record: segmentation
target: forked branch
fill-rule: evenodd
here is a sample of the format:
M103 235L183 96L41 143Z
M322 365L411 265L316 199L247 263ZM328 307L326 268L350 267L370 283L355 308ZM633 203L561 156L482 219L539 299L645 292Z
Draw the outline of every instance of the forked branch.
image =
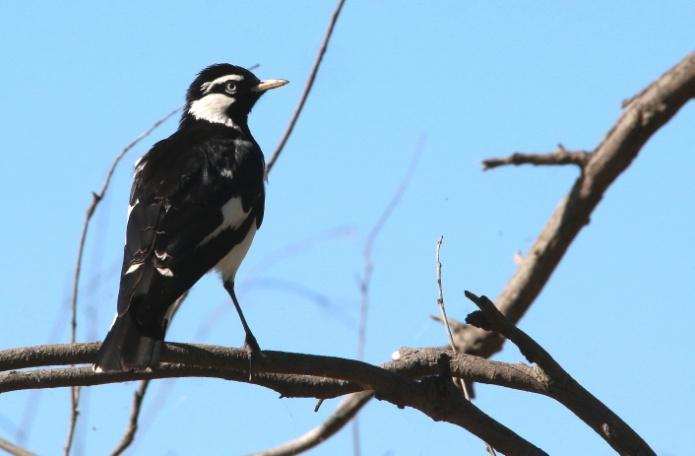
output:
M611 411L573 380L539 347L520 331L503 326L486 313L486 320L472 322L504 333L522 349L538 366L504 363L439 348L399 350L394 360L379 366L343 358L270 351L254 355L253 364L254 374L251 382L248 375L249 355L245 350L215 346L168 343L164 345L159 368L144 371L96 373L89 367L28 369L49 366L93 363L99 343L38 346L0 351L0 393L26 389L92 385L137 380L178 377L209 377L256 384L275 390L283 397L301 397L330 398L354 392L373 391L375 397L401 407L412 407L439 421L446 421L468 430L505 454L546 454L464 399L449 377L462 378L544 395L559 401L598 432L610 444L623 454L653 454L644 441ZM489 313L489 301L482 301L481 307Z
M478 296L466 290L465 295L482 310L470 314L465 321L484 330L497 332L516 345L529 362L534 363L538 366L549 395L567 407L586 423L621 455L657 455L646 442L625 422L570 376L550 354L531 337L519 329L504 316L486 296Z
M531 254L525 255L519 267L496 300L497 308L513 323L518 322L536 298L582 228L589 223L590 217L608 188L632 162L648 139L670 120L687 102L695 97L695 51L687 56L631 100L617 121L608 131L605 137L589 156L573 186L550 218L529 250ZM498 335L475 328L466 328L460 338L468 342L462 347L466 352L488 357L501 349L503 341Z

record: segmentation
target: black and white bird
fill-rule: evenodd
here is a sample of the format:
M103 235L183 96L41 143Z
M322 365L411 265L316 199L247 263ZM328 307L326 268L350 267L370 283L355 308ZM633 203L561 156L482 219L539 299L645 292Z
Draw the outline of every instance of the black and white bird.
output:
M94 368L98 371L133 370L157 366L162 342L178 298L193 286L204 274L213 269L220 271L224 286L233 301L245 331L245 345L251 351L261 350L244 317L234 291L235 274L263 220L265 193L264 183L265 165L263 154L249 130L246 118L263 92L287 84L286 80L261 80L244 68L227 64L217 64L204 69L188 88L185 106L178 130L168 138L157 143L136 164L131 195L116 317L100 349Z

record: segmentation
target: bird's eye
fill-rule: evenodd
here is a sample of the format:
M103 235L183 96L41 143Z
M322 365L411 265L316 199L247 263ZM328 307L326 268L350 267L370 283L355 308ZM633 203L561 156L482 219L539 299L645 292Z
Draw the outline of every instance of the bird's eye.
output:
M225 83L225 90L226 92L231 94L236 92L237 88L237 84L235 82L229 81Z

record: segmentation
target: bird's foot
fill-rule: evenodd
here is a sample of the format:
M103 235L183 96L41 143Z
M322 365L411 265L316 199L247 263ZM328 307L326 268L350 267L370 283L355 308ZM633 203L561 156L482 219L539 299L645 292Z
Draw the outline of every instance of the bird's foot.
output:
M245 340L244 347L250 356L261 351L261 349L256 339L253 334L246 334Z
M255 337L251 333L247 333L245 340L244 347L248 354L249 366L249 381L252 381L252 366L254 357L261 352L260 347Z

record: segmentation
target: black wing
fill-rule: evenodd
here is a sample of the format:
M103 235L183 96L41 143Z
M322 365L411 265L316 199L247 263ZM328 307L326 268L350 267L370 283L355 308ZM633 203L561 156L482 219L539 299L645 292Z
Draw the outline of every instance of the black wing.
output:
M264 209L264 169L263 156L255 142L227 136L211 137L197 137L189 132L185 136L177 132L169 138L156 144L137 165L130 201L130 208L118 303L118 316L129 312L145 335L162 340L167 322L167 311L178 297L187 290L203 275L212 268L237 244L244 238L252 224L261 225ZM226 206L226 215L221 209Z

